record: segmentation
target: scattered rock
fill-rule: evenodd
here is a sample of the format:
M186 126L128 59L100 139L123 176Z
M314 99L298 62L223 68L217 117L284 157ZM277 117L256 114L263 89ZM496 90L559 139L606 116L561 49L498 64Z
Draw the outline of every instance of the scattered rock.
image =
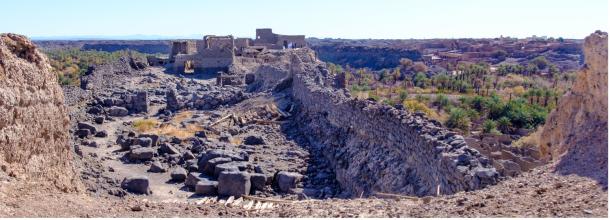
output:
M103 116L97 116L94 118L94 122L97 124L103 124L105 119Z
M207 161L203 166L203 171L206 173L211 175L214 174L215 169L217 165L230 162L233 161L229 158L223 157L217 157ZM199 167L201 168L202 166L200 165Z
M160 146L159 150L163 155L163 153L172 154L177 154L180 152L169 143L164 143Z
M252 187L255 190L264 190L264 189L268 182L268 178L269 179L267 175L259 173L253 173L255 174L250 174L250 179Z
M142 206L137 205L135 206L134 206L130 209L133 211L142 211L144 210L140 207Z
M107 132L102 130L103 131L97 131L99 132L95 133L95 137L101 137L101 138L109 136L108 135L108 134Z
M111 107L110 107L108 111L108 115L115 117L122 117L127 116L129 112L128 111L125 107L113 106Z
M153 142L151 138L147 137L140 137L136 139L136 144L146 148L152 146L152 142Z
M265 144L265 140L260 136L256 136L250 135L245 138L243 143L247 145L263 145Z
M90 134L91 136L91 131L87 129L79 129L74 133L78 136L77 137L81 138L85 138L89 136Z
M129 155L129 158L132 160L149 160L153 158L154 156L154 151L153 149L148 147L144 147L138 146L136 145L131 151Z
M276 183L281 191L284 192L290 192L290 190L295 188L297 187L297 183L301 180L303 176L301 174L292 172L281 171L277 173L276 179Z
M223 133L222 133L218 139L218 140L222 142L226 142L228 143L230 142L230 138L232 137L229 133L225 132Z
M170 177L171 175L171 180L177 182L184 182L187 177L187 172L184 168L180 167L177 167L171 172Z
M205 132L203 131L197 131L195 134L196 137L205 138L207 138L207 136Z
M121 187L129 192L135 193L138 194L150 194L152 193L150 189L149 188L149 181L148 177L128 177L123 180L121 184Z
M160 162L156 161L152 163L148 171L150 172L159 173L166 172L166 168Z
M91 124L84 122L80 122L77 124L77 128L80 129L85 129L90 131L90 134L95 134L97 131L97 129Z
M234 196L249 195L251 187L250 177L248 173L244 172L225 171L220 173L218 179L218 194L224 196Z
M196 172L192 172L187 175L185 183L185 186L189 187L192 190L194 190L196 183L203 180L207 180L206 178L201 175L201 173Z
M196 183L195 189L195 193L201 195L209 196L216 195L218 192L218 182L216 181L211 181L208 180L204 181L200 181Z
M183 159L186 160L184 161L193 159L197 158L193 155L193 153L189 151L185 151L183 154Z

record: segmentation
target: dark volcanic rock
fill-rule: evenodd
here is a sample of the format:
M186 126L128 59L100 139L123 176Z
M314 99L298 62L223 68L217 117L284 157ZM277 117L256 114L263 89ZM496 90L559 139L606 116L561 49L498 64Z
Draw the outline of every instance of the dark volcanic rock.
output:
M225 196L234 196L249 195L251 186L250 178L248 173L242 172L221 172L218 178L218 194Z
M152 193L149 187L149 181L148 177L128 177L123 180L121 184L121 187L126 190L133 193L142 194L150 194Z

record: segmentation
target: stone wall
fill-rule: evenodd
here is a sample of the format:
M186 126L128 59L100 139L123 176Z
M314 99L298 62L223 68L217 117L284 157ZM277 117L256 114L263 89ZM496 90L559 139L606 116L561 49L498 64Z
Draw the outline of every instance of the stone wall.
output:
M306 46L305 37L304 35L278 35L278 39L276 44L281 45L286 48L301 48Z
M0 39L0 172L4 172L11 176L38 185L36 187L53 185L65 191L77 188L79 182L72 166L72 156L68 141L69 118L64 103L64 95L51 68L46 57L36 49L33 43L23 36L12 34L1 34Z
M291 70L293 78L292 96L300 105L300 112L296 117L303 121L301 130L310 137L310 143L316 147L321 148L328 160L332 161L336 176L343 189L354 196L369 195L375 192L396 193L421 196L437 194L437 188L442 195L477 189L497 182L498 174L486 158L466 144L463 137L442 127L439 122L427 119L423 114L411 113L372 101L352 99L346 90L332 88L333 80L326 76L325 65L311 59L312 52L294 50L291 59Z

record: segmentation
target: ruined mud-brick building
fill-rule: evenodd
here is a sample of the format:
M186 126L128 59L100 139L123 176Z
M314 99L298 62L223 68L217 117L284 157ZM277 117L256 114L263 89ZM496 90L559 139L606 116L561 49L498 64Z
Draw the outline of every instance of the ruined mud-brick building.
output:
M282 35L273 33L271 29L256 29L256 38L253 40L249 38L235 38L231 35L223 36L205 35L203 40L189 41L179 41L173 42L169 60L173 71L177 73L190 73L194 72L201 73L208 73L227 72L230 65L234 63L236 56L243 57L255 57L266 50L279 50L306 47L305 35Z

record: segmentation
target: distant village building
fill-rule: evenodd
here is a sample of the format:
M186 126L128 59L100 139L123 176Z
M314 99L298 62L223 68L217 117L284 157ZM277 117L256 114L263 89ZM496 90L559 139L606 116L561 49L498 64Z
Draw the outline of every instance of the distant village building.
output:
M273 33L271 29L265 28L263 29L256 29L256 39L244 38L235 38L231 35L223 36L208 35L204 36L203 40L189 41L177 41L172 43L172 47L168 62L172 66L172 70L176 73L204 72L208 73L227 72L229 67L235 60L235 56L254 57L266 50L276 50L301 48L306 46L305 35L282 35ZM165 63L157 58L149 59L149 63Z

